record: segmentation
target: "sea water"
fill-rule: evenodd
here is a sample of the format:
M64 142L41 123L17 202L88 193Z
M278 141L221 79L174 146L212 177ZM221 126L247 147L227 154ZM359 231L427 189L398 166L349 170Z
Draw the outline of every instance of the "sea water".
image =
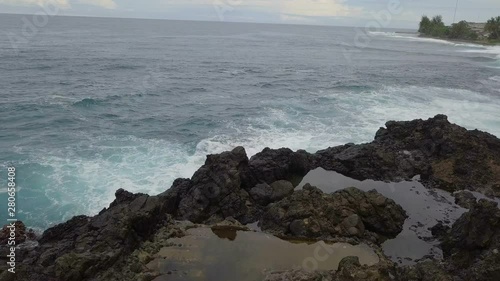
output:
M356 28L337 27L176 21L51 17L47 25L21 43L13 44L12 36L22 36L23 16L0 14L0 182L0 201L6 203L7 166L16 166L18 217L30 226L43 229L79 214L94 215L111 202L118 188L151 194L163 193L177 177L189 177L204 161L206 155L244 146L249 157L266 147L304 149L311 152L340 144L370 142L377 130L389 120L406 120L431 117L440 113L447 114L450 121L471 129L479 128L500 137L500 48L425 39L392 31L369 34L366 44L356 43ZM7 212L1 211L0 220L5 221Z

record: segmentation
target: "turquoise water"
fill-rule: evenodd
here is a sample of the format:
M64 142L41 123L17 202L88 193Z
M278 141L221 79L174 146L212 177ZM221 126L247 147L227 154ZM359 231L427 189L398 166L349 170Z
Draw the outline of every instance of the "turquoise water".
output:
M242 144L251 156L266 147L315 150L349 142L370 142L378 128L391 119L404 120L430 117L439 113L448 114L451 121L470 128L478 128L500 136L500 50L496 47L485 47L418 38L413 35L385 32L370 34L369 45L356 47L354 41L356 30L351 28L142 20L74 18L55 17L16 51L5 34L21 34L21 17L0 14L0 152L1 186L6 186L6 167L11 164L17 168L19 217L31 226L42 229L78 214L95 214L111 202L117 188L157 195L167 189L176 177L189 177L203 163L206 154L221 152ZM7 201L4 187L0 192L1 203ZM0 221L6 220L6 212L0 211Z

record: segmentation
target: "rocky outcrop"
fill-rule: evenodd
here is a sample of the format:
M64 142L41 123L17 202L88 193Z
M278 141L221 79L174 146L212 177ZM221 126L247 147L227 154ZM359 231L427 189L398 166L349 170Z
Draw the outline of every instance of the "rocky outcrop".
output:
M474 190L500 197L500 140L493 135L476 130L468 130L455 124L451 124L444 115L438 115L431 119L400 122L391 121L386 123L386 128L382 128L376 133L375 140L371 143L359 145L348 145L330 148L315 153L315 166L336 171L347 176L361 180L367 179L382 180L398 180L409 179L420 174L425 183L430 186L451 191L467 189Z
M8 244L9 238L12 237L15 242L15 245L21 244L27 240L36 240L36 235L32 229L27 229L25 225L22 221L16 221L4 226L0 231L0 245L4 245Z
M353 187L330 194L325 194L319 189L306 184L302 190L298 191L278 202L270 205L268 209L264 214L259 224L263 230L278 236L304 238L315 238L330 239L336 237L368 237L379 236L394 237L401 232L406 216L405 211L392 200L388 199L375 191L365 192Z
M451 229L445 237L441 246L451 272L465 280L489 281L500 280L500 210L497 206L497 203L482 199L478 203L473 206L471 210L460 217L453 225Z
M476 204L477 200L473 194L471 192L467 191L460 191L453 194L455 198L455 204L467 209L470 209Z
M288 181L303 176L311 169L311 156L305 152L293 152L288 149L280 149L276 150L266 149L249 160L243 147L238 147L230 152L226 152L216 155L208 155L205 164L195 173L191 179L178 179L168 191L161 195L169 201L169 211L178 219L184 219L199 223L212 223L221 221L228 217L234 217L242 223L249 223L257 221L262 212L262 208L285 197L293 192L293 185Z
M165 204L160 198L143 194L133 194L120 189L116 193L116 198L109 208L102 211L95 217L77 216L65 223L56 226L45 231L39 241L39 246L34 250L29 252L17 270L18 280L70 280L74 281L85 280L95 280L96 273L113 267L135 250L141 243L149 238L160 227L169 223L171 219L165 212ZM4 277L8 277L9 273L1 275L0 280Z
M265 148L263 151L257 154L250 159L249 165L243 179L244 185L247 189L261 183L265 183L270 184L276 181L285 180L293 182L300 179L313 169L314 156L302 150L295 152L287 148L275 149Z
M406 217L405 211L398 205L375 191L365 192L353 187L329 195L307 184L302 190L294 190L294 185L311 170L320 167L360 180L368 179L393 181L410 179L419 174L426 185L451 191L464 190L476 191L489 195L500 196L500 140L493 135L475 130L471 131L448 122L447 116L439 115L428 120L417 120L406 122L389 122L377 132L373 142L359 145L351 144L329 148L313 154L287 149L265 149L249 159L243 147L215 155L208 155L205 164L189 179L177 179L167 191L157 197L117 190L116 199L95 217L79 216L49 229L28 249L20 248L16 280L58 281L101 280L152 280L156 275L146 269L146 265L160 248L168 245L170 238L184 235L177 219L210 225L215 234L229 242L235 240L234 233L227 235L226 230L247 230L246 224L259 221L263 231L279 236L317 240L342 238L354 242L365 242L372 246L401 233ZM370 267L361 265L354 257L343 260L337 271L307 272L296 270L270 274L266 280L366 280L437 281L500 280L500 212L496 204L483 200L477 202L467 193L456 193L457 203L470 209L450 229L442 224L432 228L432 234L442 240L444 261L425 261L413 266L401 267L386 263ZM0 281L8 280L13 277L4 271L0 276ZM18 237L27 237L30 233L24 230ZM5 239L5 229L0 235L0 239Z
M420 174L425 184L448 190L472 189L499 195L500 189L500 140L493 136L479 131L470 131L448 122L446 116L439 115L426 121L420 120L405 122L387 122L386 127L380 129L372 143L358 145L350 144L326 149L313 154L302 151L293 152L289 149L266 149L249 159L243 147L216 155L208 155L205 164L189 179L177 179L169 190L162 195L168 199L169 212L177 219L185 219L199 223L209 223L222 221L227 217L234 217L243 224L258 221L264 207L283 198L291 193L291 188L277 183L283 180L295 183L312 169L319 167L335 171L357 179L389 180L394 181L412 178Z
M408 266L402 267L397 269L396 280L407 281L455 281L453 274L446 271L443 264L435 261L427 260L412 266Z
M201 223L207 221L221 221L230 216L244 221L248 220L246 216L250 213L249 204L250 197L247 191L242 188L241 175L247 170L248 164L248 159L245 151L242 147L238 147L230 152L225 152L218 155L208 155L205 163L193 176L190 180L176 181L175 185L163 195L175 202L177 206L172 211L177 218L189 220L197 223Z
M294 188L291 182L283 180L274 182L270 185L266 183L257 184L257 185L250 189L250 196L258 205L262 206L266 206L272 202L276 202L284 198L293 193Z
M334 276L333 281L378 281L391 280L391 272L392 268L387 268L385 264L381 264L374 266L362 266L359 261L358 257L345 257L339 264L339 268Z

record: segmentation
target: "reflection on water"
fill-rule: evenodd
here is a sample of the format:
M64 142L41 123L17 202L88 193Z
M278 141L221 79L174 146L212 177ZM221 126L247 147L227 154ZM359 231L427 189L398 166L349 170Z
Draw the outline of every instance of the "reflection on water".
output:
M273 270L285 270L297 268L328 270L337 269L339 261L343 258L349 256L358 256L361 264L372 265L379 262L379 257L369 246L362 244L356 246L344 243L326 244L322 242L312 243L295 243L279 239L273 236L258 232L227 230L217 230L213 231L209 228L204 227L190 229L187 236L180 238L174 238L169 240L174 246L164 248L157 254L157 258L148 264L149 269L162 274L153 281L179 280L188 281L192 280L223 281L253 281L262 280L266 273Z
M237 236L237 232L236 230L226 229L213 229L212 227L212 232L218 237L221 239L227 239L231 241L233 241L235 240Z
M383 245L384 252L395 260L404 263L410 263L427 255L431 254L437 257L442 255L441 251L437 246L437 242L426 238L431 238L431 234L429 229L440 221L446 224L451 224L467 210L454 203L454 198L448 192L437 189L430 189L426 188L416 180L414 181L405 181L397 183L392 183L370 180L360 181L344 176L338 173L319 168L308 173L304 178L297 188L302 188L304 184L308 183L319 188L325 192L330 193L349 187L353 186L365 191L376 189L380 193L393 200L405 209L409 217L405 222L403 231L394 239L386 241Z

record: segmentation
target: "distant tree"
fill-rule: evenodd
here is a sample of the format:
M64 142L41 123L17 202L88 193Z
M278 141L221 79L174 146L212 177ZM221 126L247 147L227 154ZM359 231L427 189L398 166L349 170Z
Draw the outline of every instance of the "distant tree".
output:
M485 26L485 31L489 33L490 33L490 38L493 39L500 39L500 16L496 17L489 20L488 20Z
M438 16L434 16L431 21L432 27L430 34L431 36L436 37L443 37L447 35L448 35L449 31L448 27L446 27L446 26L442 20L442 16L440 15L436 15Z
M449 27L444 24L443 19L441 15L436 15L431 19L424 15L421 20L419 26L419 32L423 35L432 37L448 39L467 40L476 40L479 38L479 34L474 31L469 24L465 21L461 21ZM500 34L500 16L496 19L492 19L488 26L491 29L490 34Z
M419 32L425 34L429 34L431 29L431 25L432 25L431 21L428 17L424 15L421 20L419 27Z
M442 20L442 16L439 15L435 16L431 19L424 15L421 20L419 28L419 32L427 36L436 37L443 37L447 36L449 32L449 28L444 24Z
M437 25L443 25L444 27L444 24L442 20L442 16L441 15L438 15L434 16L432 20L432 24L436 26Z
M469 25L466 21L460 21L459 23L453 24L449 31L448 37L452 39L475 40L479 37L477 33L473 31Z

